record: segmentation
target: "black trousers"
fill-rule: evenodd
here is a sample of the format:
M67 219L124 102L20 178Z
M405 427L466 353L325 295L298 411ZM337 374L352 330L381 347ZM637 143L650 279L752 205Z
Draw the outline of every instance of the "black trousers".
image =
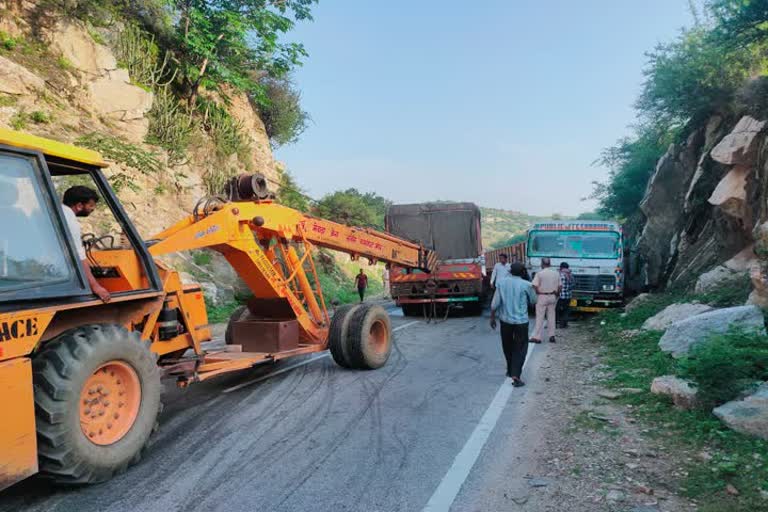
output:
M570 303L571 299L565 299L559 298L556 307L556 316L559 326L563 327L567 327L568 325L570 310Z
M529 337L528 339L529 325L527 322L523 324L509 324L504 322L500 322L500 331L503 350L507 365L507 375L511 377L520 377L528 349Z
M358 287L358 292L360 297L361 303L364 299L364 297L366 289L365 287Z

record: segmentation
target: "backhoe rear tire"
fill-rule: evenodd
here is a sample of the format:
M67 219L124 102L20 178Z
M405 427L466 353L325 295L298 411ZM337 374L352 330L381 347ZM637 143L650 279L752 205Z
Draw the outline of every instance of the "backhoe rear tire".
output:
M352 315L361 305L359 304L348 304L337 308L331 321L329 332L329 349L334 360L338 365L347 368L351 368L351 364L347 347L348 332L348 328Z
M64 333L46 344L33 360L33 373L40 472L53 481L66 484L82 484L104 482L139 461L152 433L157 429L157 419L162 406L160 373L155 356L137 334L115 325L87 325Z
M391 321L385 309L379 305L363 304L351 316L346 339L349 362L353 368L362 369L374 369L382 367L388 360L392 348L391 331Z

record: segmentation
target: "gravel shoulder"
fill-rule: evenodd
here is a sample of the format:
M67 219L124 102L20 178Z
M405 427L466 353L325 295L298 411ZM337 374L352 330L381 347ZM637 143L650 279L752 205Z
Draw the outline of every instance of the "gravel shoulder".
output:
M659 440L651 438L640 422L633 417L632 407L615 402L617 392L599 385L607 370L599 357L599 344L592 338L594 334L583 321L564 331L559 331L558 343L537 345L524 371L525 392L513 395L486 449L452 510L505 510L535 512L679 512L696 510L696 504L679 496L679 480L684 474L683 464L689 454L670 452ZM620 393L633 393L630 388Z

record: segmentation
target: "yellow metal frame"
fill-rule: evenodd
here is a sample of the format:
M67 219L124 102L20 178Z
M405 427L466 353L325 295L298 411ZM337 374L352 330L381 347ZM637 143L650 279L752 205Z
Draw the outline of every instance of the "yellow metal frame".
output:
M0 128L0 144L42 152L45 155L70 160L84 164L101 168L107 167L108 165L98 152L68 144L10 130Z

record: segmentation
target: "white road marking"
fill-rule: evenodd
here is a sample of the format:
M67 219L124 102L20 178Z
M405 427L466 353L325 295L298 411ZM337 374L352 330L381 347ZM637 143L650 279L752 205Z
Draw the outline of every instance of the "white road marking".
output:
M451 466L432 495L422 512L448 512L472 469L506 405L514 388L509 380L505 379L482 417L462 449L455 458ZM534 344L529 351L523 366L525 366L536 346Z
M229 393L263 381L275 376L324 358L329 356L331 352L325 352L325 353L312 357L301 362L262 376L256 379L230 387L222 391L222 393ZM393 333L406 328L412 325L419 323L419 321L414 321L398 327L392 330Z

